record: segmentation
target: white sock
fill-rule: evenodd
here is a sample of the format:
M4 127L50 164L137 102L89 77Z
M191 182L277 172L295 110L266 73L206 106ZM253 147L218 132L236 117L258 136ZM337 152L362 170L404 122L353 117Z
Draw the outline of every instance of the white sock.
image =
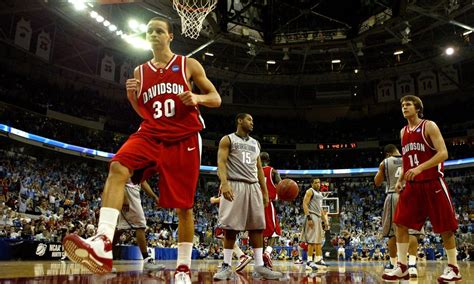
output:
M182 243L178 243L178 253L177 266L183 264L188 266L188 268L191 268L191 262L192 250L193 244L189 242L180 242Z
M240 259L241 256L245 254L244 253L237 244L236 242L234 245L233 251L235 254L238 260L239 259Z
M313 261L313 256L311 255L312 256L308 255L307 256L307 261L309 262Z
M398 261L397 257L390 257L390 263L394 266L398 265L397 264L397 259Z
M416 265L416 256L414 255L409 255L409 259L408 264L411 265Z
M267 246L265 250L265 253L269 255L271 255L273 248L271 246Z
M445 249L447 255L448 263L449 264L453 265L457 267L458 267L456 255L457 255L457 251L456 248L452 248L454 249L448 249L450 250Z
M263 258L263 248L254 248L254 254L255 266L262 266L264 265Z
M408 247L408 243L398 243L398 242L396 243L397 249L398 262L403 263L401 264L407 265L407 257Z
M223 261L230 266L232 265L232 256L233 250L231 249L224 249L223 251L224 259ZM234 248L235 250L235 245Z
M320 262L318 261L322 260L322 256L315 256L315 262Z
M120 211L114 208L102 207L100 210L100 214L99 218L97 234L100 235L102 234L108 237L108 238L111 242L113 239L117 223L118 217L120 213Z

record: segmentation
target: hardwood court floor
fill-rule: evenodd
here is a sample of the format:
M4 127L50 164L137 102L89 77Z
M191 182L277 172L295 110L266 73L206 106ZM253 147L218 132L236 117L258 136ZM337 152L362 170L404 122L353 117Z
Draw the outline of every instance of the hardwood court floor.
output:
M142 272L142 261L115 261L114 266L118 272L105 275L94 275L80 266L69 261L62 262L58 261L2 261L0 265L0 283L53 283L82 283L86 284L107 283L173 283L173 276L175 261L160 261L166 265L166 270L157 272ZM253 268L251 263L241 272L234 274L234 279L227 281L213 281L212 277L215 272L220 261L214 260L200 260L192 262L192 283L267 283L271 284L280 283L385 283L381 278L383 267L383 262L334 262L328 261L330 267L324 271L316 273L306 272L304 265L297 265L289 261L273 261L275 270L284 272L284 278L279 281L269 281L253 280L251 274ZM406 281L400 281L400 283L437 283L436 279L442 272L447 262L443 261L430 261L418 263L419 278ZM459 262L463 279L462 283L474 283L474 263L468 262Z

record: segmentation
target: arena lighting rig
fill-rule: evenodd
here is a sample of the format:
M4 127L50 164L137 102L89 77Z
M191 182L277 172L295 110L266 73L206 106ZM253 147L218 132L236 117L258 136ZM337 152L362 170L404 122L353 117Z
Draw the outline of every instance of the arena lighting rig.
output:
M2 124L0 124L0 135L4 135L12 139L37 146L41 146L55 150L60 152L82 156L90 158L95 158L104 161L109 161L115 154L74 145L36 135ZM315 175L324 176L322 175L341 176L367 174L375 174L378 170L377 166L373 168L362 168L340 169L331 169L285 170L287 169L278 170L280 174L290 176ZM474 157L462 159L445 161L444 165L448 168L456 166L458 167L469 166L474 166ZM218 167L201 165L200 170L204 172L216 174Z

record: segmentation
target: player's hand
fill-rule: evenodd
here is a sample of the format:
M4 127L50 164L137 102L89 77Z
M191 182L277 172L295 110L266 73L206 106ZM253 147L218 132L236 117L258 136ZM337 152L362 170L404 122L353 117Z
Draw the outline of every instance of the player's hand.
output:
M157 207L160 207L159 201L159 197L157 195L155 198L155 203Z
M405 172L404 176L405 180L409 181L413 181L417 175L421 173L421 169L420 171L419 167L415 167L417 168L409 169L409 170Z
M224 183L226 184L221 184L220 189L221 195L226 199L230 201L233 201L234 197L232 189L229 184L230 183Z
M395 186L395 190L398 194L399 193L404 190L403 182L397 181L396 185Z
M126 88L128 96L129 95L137 95L138 90L139 92L140 84L140 80L133 78L131 79L127 79L126 84Z
M312 219L311 219L307 221L307 223L310 229L311 227L311 230L314 226L314 223Z
M186 91L186 92L179 94L178 93L178 98L182 101L184 105L189 106L194 106L198 105L199 101L199 99L198 95L194 94L190 91Z

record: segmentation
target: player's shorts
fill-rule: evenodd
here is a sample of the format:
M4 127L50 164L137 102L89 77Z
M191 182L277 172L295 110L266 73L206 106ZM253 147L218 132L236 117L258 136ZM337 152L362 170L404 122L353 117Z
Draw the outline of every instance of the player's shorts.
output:
M265 222L263 198L259 183L249 183L237 181L229 181L229 184L232 189L234 197L233 201L229 201L223 197L221 197L219 207L219 222L223 229L239 231L252 230L261 230L265 229Z
M308 220L305 218L303 225L303 228L301 234L301 240L302 242L306 242L310 244L322 244L323 240L323 230L321 217L318 217L316 214L310 213L311 218L314 224L312 228L310 228L308 224Z
M192 208L194 203L194 198L198 180L201 154L201 139L199 133L179 141L173 142L164 142L152 137L151 138L138 132L131 135L127 141L122 146L112 160L119 162L130 170L134 172L132 178L133 183L138 184L146 180L156 173L159 173L159 188L160 194L159 205L164 208Z
M395 236L396 229L396 225L393 221L399 198L399 194L395 192L391 193L388 193L385 200L384 205L382 220L382 233L384 237L391 237ZM420 231L411 229L409 229L409 235L424 235L424 227Z
M263 237L276 237L281 235L281 230L277 214L274 205L273 206L273 201L270 201L267 207L265 207L265 212L264 210L265 216L266 227L263 233Z
M120 230L146 228L146 221L142 205L141 206L140 189L140 185L131 185L127 183L125 187L125 198L123 206L118 219L117 229Z
M458 226L452 201L446 184L443 177L439 179L415 182L407 182L404 190L400 193L399 202L395 214L394 223L402 225L415 230L420 230L425 222L426 218L429 217L434 233L440 233L457 230Z

